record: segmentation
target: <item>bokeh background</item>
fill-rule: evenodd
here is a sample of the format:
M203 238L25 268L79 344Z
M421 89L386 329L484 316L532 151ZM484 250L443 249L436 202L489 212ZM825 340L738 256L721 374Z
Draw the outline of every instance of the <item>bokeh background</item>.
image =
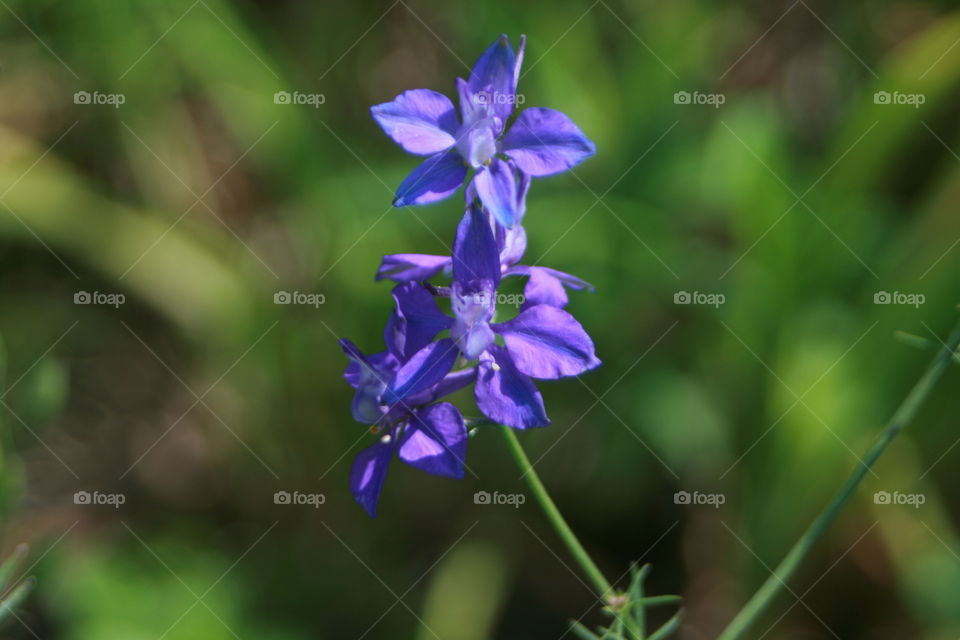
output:
M380 133L367 108L419 86L453 94L453 83L499 33L529 37L521 89L527 104L563 109L597 142L598 154L571 173L536 181L528 201L529 260L578 274L596 285L596 292L574 294L570 308L594 337L604 366L582 378L541 385L554 426L521 437L563 512L611 580L636 561L653 563L652 590L686 597L682 638L711 638L731 618L852 468L957 317L960 171L960 15L949 2L549 2L125 0L3 0L0 5L0 330L2 338L2 552L31 543L23 568L38 579L36 589L0 633L11 638L127 640L247 638L563 638L570 618L602 624L601 608L531 499L519 508L474 504L475 491L525 492L501 437L484 429L471 440L465 481L440 480L395 463L376 519L369 519L350 497L346 482L351 456L368 441L351 420L337 337L348 336L368 352L380 349L390 287L371 278L384 252L445 252L462 209L459 198L411 210L390 210L392 190L416 162ZM952 370L907 433L896 442L752 638L956 638L960 626L958 371ZM320 507L274 504L277 490L324 495ZM323 294L322 306L273 304L278 291ZM74 504L77 491L124 496L122 505ZM77 292L124 295L123 305L75 304ZM722 496L722 506L676 504L677 491ZM877 491L924 496L921 506L876 503ZM322 95L322 104L275 104L275 92ZM719 296L724 304L676 304L681 292ZM880 292L919 298L924 304L876 304Z

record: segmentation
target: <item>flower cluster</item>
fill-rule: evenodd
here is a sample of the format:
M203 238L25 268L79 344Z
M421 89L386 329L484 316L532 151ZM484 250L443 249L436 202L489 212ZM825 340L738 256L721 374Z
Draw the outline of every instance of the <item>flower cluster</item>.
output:
M411 465L434 475L462 478L468 430L460 410L441 398L472 385L477 408L491 421L519 429L549 425L541 394L533 381L575 376L599 365L591 338L564 308L568 301L566 289L592 289L588 283L563 271L521 264L527 238L522 224L531 178L565 171L594 153L594 145L566 115L547 108L528 108L517 113L517 83L524 50L523 38L516 54L505 35L500 37L480 57L467 80L457 79L460 114L446 96L426 89L406 91L390 102L372 107L373 117L394 141L411 153L429 156L400 184L393 205L425 204L449 197L465 182L466 211L455 232L452 255L398 254L384 256L376 277L397 283L392 292L395 305L384 331L385 351L368 356L346 339L340 343L350 362L343 376L355 390L351 413L358 422L370 425L378 440L356 456L350 475L351 492L372 517L393 455ZM523 302L515 316L497 323L499 283L509 277L525 277Z

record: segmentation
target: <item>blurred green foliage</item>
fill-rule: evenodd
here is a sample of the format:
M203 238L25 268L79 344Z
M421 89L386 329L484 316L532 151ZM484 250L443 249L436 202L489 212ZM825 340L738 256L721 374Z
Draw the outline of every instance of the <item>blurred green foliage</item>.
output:
M2 502L5 546L32 539L40 586L4 632L19 637L72 638L339 638L356 637L559 638L572 617L593 628L605 621L531 501L517 511L472 504L477 490L523 491L502 442L481 433L471 441L468 478L459 484L394 466L377 520L370 521L350 499L345 474L365 432L350 419L337 336L377 350L390 302L387 285L371 280L382 253L446 251L460 212L459 198L416 210L390 210L391 191L417 162L386 139L368 116L368 107L415 86L453 93L453 81L500 32L529 37L521 90L528 104L563 109L597 142L598 154L571 174L535 181L528 205L529 260L576 273L598 286L595 294L573 294L571 309L595 338L604 366L585 377L541 386L554 426L522 437L558 504L611 579L637 560L655 564L650 591L685 595L684 638L710 637L729 619L847 473L930 355L892 338L901 329L935 342L956 316L958 269L960 18L947 3L484 2L268 2L209 0L60 2L5 0L0 25L0 333L4 341ZM955 422L957 373L953 371L922 415L889 454L797 581L805 607L786 596L759 627L771 637L955 637L960 621ZM273 305L278 290L324 293L321 308ZM278 490L324 493L320 509L273 504ZM675 505L677 490L725 494L722 508ZM873 504L878 490L925 494L923 508ZM73 504L75 491L124 493L122 507ZM126 294L121 307L73 304L78 291ZM874 304L880 291L924 294L921 307ZM324 94L320 107L274 103L277 91ZM681 291L725 295L720 307L674 304ZM876 91L924 95L924 105L875 104ZM75 92L123 94L123 105L75 104ZM680 91L724 95L720 107L674 102Z

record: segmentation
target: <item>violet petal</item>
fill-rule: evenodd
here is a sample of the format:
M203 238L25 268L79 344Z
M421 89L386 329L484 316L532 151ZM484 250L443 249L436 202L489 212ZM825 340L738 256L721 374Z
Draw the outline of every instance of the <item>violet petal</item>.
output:
M388 442L379 441L359 452L355 458L351 468L349 481L351 490L356 500L367 512L371 517L375 517L377 505L395 445L388 437Z
M383 257L375 278L377 280L387 279L400 283L411 281L417 281L428 280L438 274L451 264L451 258L447 256L424 254L392 254Z
M396 304L384 332L385 341L393 354L400 360L406 361L431 341L438 333L449 328L453 320L440 310L432 294L420 282L409 282L395 286L392 293Z
M570 169L595 153L595 145L566 115L556 110L535 107L523 110L501 141L501 149L515 161L520 170L532 176L546 176Z
M512 227L518 220L518 186L514 170L508 163L495 157L488 165L479 170L472 181L479 197L485 207L503 227Z
M459 125L454 106L446 96L431 90L417 89L403 92L390 102L377 105L371 108L372 116L390 137L408 152L420 155L430 155L448 149L454 145L456 129Z
M455 280L464 283L474 280L486 279L492 281L495 287L500 282L501 272L498 247L488 218L476 204L468 207L458 227L453 250L453 274Z
M459 155L454 152L442 152L428 158L411 172L404 180L398 188L393 204L396 207L418 204L427 204L441 200L449 196L461 186L466 176L467 170Z
M518 76L517 59L506 35L500 35L478 59L471 72L467 84L471 99L484 105L488 113L495 115L505 122L511 113L515 102L516 81Z
M392 404L402 402L406 397L424 390L440 382L452 368L460 352L451 338L445 338L429 344L418 351L405 363L399 368L385 393L385 400Z
M478 408L491 420L512 427L522 429L547 426L549 422L545 410L541 394L531 380L517 369L507 350L498 345L492 345L488 350L489 358L482 361L479 366L474 393Z
M464 461L467 443L467 433L461 413L451 403L438 403L416 411L400 437L398 448L398 457L414 467L432 474L460 478L464 476Z
M493 325L494 330L503 337L508 351L520 371L534 378L551 379L576 375L599 366L600 362L595 355L593 343L581 325L568 312L542 303L524 310L516 317L504 323Z

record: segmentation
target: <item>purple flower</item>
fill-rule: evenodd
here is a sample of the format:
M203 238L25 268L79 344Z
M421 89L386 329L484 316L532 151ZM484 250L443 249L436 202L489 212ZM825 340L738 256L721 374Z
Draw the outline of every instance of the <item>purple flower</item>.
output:
M378 441L357 455L350 474L351 488L357 501L373 516L389 463L395 451L401 460L428 473L462 478L466 444L466 429L461 414L453 405L437 400L471 383L477 374L474 368L450 372L459 354L454 342L449 338L433 341L438 332L449 327L450 319L441 313L431 295L419 284L398 285L393 292L397 307L388 324L385 334L388 351L367 356L348 340L340 340L341 348L351 361L343 376L355 390L352 408L354 420L372 426L371 431L378 435Z
M450 328L450 336L466 359L479 361L475 389L475 398L481 411L492 420L517 428L544 426L549 423L540 393L530 379L552 379L577 375L599 365L591 339L572 315L543 301L525 306L515 318L501 323L493 322L496 309L496 291L502 275L501 253L488 217L475 205L468 208L457 230L452 267L454 280L450 292L454 321ZM504 345L497 344L497 338L502 339Z
M469 169L474 171L470 184L488 211L505 227L513 226L522 214L522 201L526 192L522 176L546 176L569 169L594 153L596 147L567 116L560 112L544 108L526 108L510 123L517 101L516 89L525 46L524 36L516 55L506 36L502 35L480 56L467 80L457 79L460 108L459 119L452 102L445 95L426 89L407 90L392 101L371 107L372 115L388 135L408 152L429 157L398 186L394 206L431 203L448 197L464 183Z
M563 309L568 302L567 289L593 289L586 281L547 267L520 264L528 243L523 221L531 178L567 170L595 152L593 143L562 113L537 107L516 113L516 88L526 40L515 55L506 36L499 37L478 60L467 80L458 79L459 115L448 98L430 90L407 91L391 102L372 107L373 116L385 131L408 152L428 157L400 185L393 205L423 204L446 198L466 182L466 211L457 229L452 256L404 253L384 256L375 278L396 281L392 293L395 304L384 331L385 351L368 356L344 339L340 345L351 361L343 376L355 390L352 406L353 418L370 426L378 441L357 454L350 473L350 487L357 501L374 517L388 467L395 454L407 463L430 474L462 478L468 430L458 409L441 398L472 384L478 408L493 421L521 429L549 424L541 394L532 380L576 376L599 365L592 341L579 323ZM503 277L525 277L524 300L514 318L497 323L498 288ZM449 297L451 315L442 312L436 298ZM450 284L427 284L442 274ZM467 367L453 370L459 360Z

